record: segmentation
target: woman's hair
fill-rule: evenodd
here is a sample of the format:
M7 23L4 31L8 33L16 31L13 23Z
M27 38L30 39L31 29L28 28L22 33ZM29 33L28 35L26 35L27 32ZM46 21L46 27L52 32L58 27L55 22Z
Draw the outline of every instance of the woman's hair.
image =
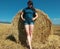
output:
M32 1L28 1L27 4L29 5L33 5L33 2Z
M26 3L29 5L32 5L32 11L33 9L36 13L35 7L34 9L33 2L30 0Z

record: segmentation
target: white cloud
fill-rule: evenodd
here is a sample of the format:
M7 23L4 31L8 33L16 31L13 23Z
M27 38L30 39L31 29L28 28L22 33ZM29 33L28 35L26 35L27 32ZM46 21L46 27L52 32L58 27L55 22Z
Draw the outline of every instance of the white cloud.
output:
M60 18L52 18L52 23L55 24L60 24Z

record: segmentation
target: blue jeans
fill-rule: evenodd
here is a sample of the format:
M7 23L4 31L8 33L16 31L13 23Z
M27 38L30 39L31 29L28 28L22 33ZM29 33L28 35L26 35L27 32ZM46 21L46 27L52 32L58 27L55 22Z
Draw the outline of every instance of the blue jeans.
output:
M29 24L27 25L34 24L34 21L32 20L25 20L24 23L24 25Z

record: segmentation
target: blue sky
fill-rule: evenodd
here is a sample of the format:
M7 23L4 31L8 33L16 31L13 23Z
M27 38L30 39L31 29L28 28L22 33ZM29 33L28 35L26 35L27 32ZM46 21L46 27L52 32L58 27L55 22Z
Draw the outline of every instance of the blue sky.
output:
M18 11L26 7L28 5L26 4L28 0L0 0L0 23L1 21L4 22L11 22L16 14L17 14ZM60 0L32 0L34 4L34 7L43 11L47 14L48 14L48 15L50 18L53 24L60 24Z

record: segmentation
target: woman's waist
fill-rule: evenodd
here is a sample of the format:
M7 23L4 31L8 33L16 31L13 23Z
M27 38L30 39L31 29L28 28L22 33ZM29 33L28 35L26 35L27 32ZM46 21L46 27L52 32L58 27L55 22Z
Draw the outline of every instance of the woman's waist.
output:
M33 20L29 18L28 18L24 20L28 22L33 22Z

